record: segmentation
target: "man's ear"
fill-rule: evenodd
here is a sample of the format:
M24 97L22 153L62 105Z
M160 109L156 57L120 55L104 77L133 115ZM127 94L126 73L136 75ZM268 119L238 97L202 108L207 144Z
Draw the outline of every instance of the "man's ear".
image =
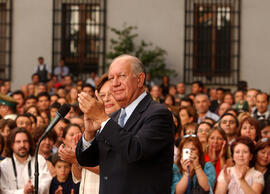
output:
M145 73L143 72L139 73L137 76L138 82L138 86L139 88L143 87L145 78Z

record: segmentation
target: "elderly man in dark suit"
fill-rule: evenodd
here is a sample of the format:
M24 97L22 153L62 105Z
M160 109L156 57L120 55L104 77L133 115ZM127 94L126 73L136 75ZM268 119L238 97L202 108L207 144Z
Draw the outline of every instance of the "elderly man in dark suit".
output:
M172 174L173 154L173 124L172 115L166 107L158 103L154 102L149 94L145 92L143 87L145 78L144 67L140 60L135 57L127 55L123 55L114 59L109 69L109 78L111 85L111 92L114 97L121 106L121 110L112 114L110 119L106 114L103 103L96 92L97 100L84 93L79 94L79 104L81 109L87 118L86 127L84 134L78 143L76 153L77 159L80 165L85 166L95 166L100 165L100 194L169 194Z

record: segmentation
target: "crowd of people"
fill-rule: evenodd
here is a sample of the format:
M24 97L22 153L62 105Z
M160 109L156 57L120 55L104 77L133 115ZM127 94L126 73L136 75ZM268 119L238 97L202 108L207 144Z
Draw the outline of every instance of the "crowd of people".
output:
M94 72L88 80L75 80L62 60L52 73L47 69L42 57L38 58L39 63L32 77L32 82L22 86L20 90L12 91L9 80L0 82L0 144L1 162L0 193L34 193L34 156L35 146L49 124L54 118L62 104L71 104L71 109L65 118L61 119L54 128L40 144L39 155L39 193L59 194L64 193L80 194L113 193L124 193L131 188L141 187L145 193L169 193L173 194L188 193L237 193L241 194L258 193L270 193L270 114L269 95L259 89L242 87L233 92L225 88L209 88L199 81L194 81L191 86L191 93L187 93L185 83L171 84L168 76L163 77L161 85L157 85L143 69L132 64L141 64L136 59L125 56L114 60L108 73L99 77ZM145 184L149 182L154 185L147 191ZM128 99L122 99L122 95L128 95ZM127 73L134 72L134 78ZM113 90L111 84L115 88L122 88ZM166 184L171 187L166 190ZM127 61L132 65L126 66ZM118 179L108 183L112 179Z

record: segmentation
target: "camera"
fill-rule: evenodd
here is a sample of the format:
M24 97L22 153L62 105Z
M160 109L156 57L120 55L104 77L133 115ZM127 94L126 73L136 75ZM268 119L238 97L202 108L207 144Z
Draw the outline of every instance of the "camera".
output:
M183 155L182 156L183 160L189 160L190 155L190 151L191 152L189 148L184 148L183 151Z

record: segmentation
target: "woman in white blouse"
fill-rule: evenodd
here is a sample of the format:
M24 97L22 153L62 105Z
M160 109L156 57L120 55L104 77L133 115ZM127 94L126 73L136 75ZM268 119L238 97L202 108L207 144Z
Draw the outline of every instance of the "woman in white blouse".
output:
M250 168L250 164L255 148L253 142L247 137L239 137L233 142L231 146L233 157L235 164L233 167L228 167L224 166L224 168L221 172L217 180L217 184L215 194L224 194L228 192L230 194L250 194L261 193L263 189L264 185L264 178L262 173L258 171L253 168Z

